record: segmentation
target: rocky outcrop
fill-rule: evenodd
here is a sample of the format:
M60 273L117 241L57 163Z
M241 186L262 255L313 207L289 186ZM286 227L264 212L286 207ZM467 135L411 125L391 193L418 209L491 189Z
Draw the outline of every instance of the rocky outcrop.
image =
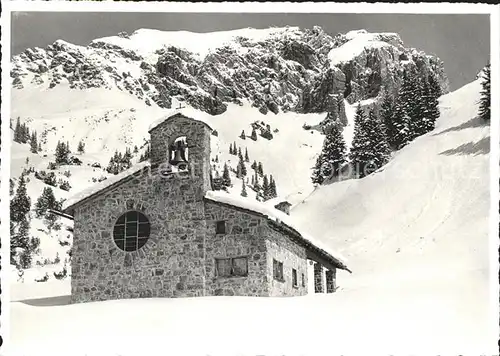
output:
M26 84L53 87L67 81L72 89L81 89L101 87L126 91L152 105L170 109L174 97L214 116L225 112L228 103L242 104L246 100L263 114L293 111L304 113L332 111L332 97L336 103L340 95L350 103L368 99L378 101L383 90L395 96L401 83L402 73L407 66L414 66L420 75L425 76L431 73L436 76L444 94L449 91L448 82L441 60L411 48L405 48L400 37L392 33L371 34L363 30L353 31L332 37L317 26L311 29L286 28L258 39L253 39L239 36L219 47L212 48L206 55L200 56L172 45L152 50L148 56L129 43L134 43L134 34L120 34L113 41L102 39L93 41L86 47L73 45L64 41L58 41L44 49L39 48L29 49L14 57L11 72L13 88L22 89ZM343 109L337 107L339 117L342 121L345 116ZM342 53L342 61L338 60L338 53Z

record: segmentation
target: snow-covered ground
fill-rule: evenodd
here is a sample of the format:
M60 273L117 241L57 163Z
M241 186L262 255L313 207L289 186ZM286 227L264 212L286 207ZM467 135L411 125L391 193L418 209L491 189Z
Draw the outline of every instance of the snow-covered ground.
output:
M187 355L335 355L339 354L400 355L488 355L497 353L497 318L497 296L491 300L490 274L488 248L489 186L489 128L475 119L480 86L477 81L441 98L441 117L434 131L418 139L396 154L393 160L379 172L362 179L336 183L313 190L307 173L321 147L322 140L317 132L302 130L303 123L318 123L323 115L300 115L292 113L262 116L249 107L230 106L228 112L213 118L213 125L220 135L213 142L220 162L237 159L227 153L229 143L235 141L242 147L248 147L250 160L262 161L266 172L276 177L279 195L295 198L291 216L293 221L322 242L337 249L348 258L353 274L338 272L339 291L331 295L312 295L294 298L211 297L191 299L139 299L68 305L69 280L37 283L28 280L11 286L11 340L9 355L129 355L148 354ZM279 131L273 140L242 140L237 137L243 128L250 135L250 122L264 120ZM118 128L120 117L102 123L89 134L105 136ZM145 116L142 131L156 118ZM99 147L97 143L88 155L97 155ZM240 189L236 185L231 192L238 195Z

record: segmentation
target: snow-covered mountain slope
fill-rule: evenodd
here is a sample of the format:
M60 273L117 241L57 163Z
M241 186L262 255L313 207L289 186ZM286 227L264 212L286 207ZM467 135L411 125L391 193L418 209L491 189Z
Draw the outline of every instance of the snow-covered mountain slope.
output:
M476 118L481 81L477 80L456 91L440 98L441 115L434 131L420 137L397 153L391 162L375 173L360 180L350 180L319 187L303 202L292 209L291 215L311 233L334 245L348 258L353 269L364 283L375 284L381 282L373 274L386 278L390 275L399 281L407 278L409 268L413 269L420 278L429 278L429 274L451 274L477 270L482 273L481 281L487 285L488 267L488 222L490 198L489 187L489 150L490 134L489 127Z
M402 71L408 66L414 67L421 76L436 75L444 93L448 91L448 82L441 60L411 48L406 48L398 35L391 33L368 33L362 30L331 36L318 27L304 30L294 27L263 29L246 29L208 33L194 33L183 31L167 32L142 28L129 35L125 33L95 40L85 47L59 40L44 49L39 48L29 49L12 59L11 82L16 90L32 86L40 88L55 88L64 84L73 89L101 88L116 89L131 94L148 105L156 105L170 109L174 98L180 98L192 106L213 115L226 112L228 103L238 103L245 99L265 114L291 111L306 113L332 111L332 97L340 95L351 103L380 96L382 86L394 95L399 86Z
M67 305L68 281L35 285L27 283L17 292L29 292L31 298L44 295L57 297L11 303L12 333L10 355L38 354L65 355L77 345L81 354L109 354L132 355L160 349L176 354L264 354L308 355L329 354L368 354L372 355L403 354L496 354L497 348L498 326L489 305L497 305L497 300L490 300L488 282L489 135L489 127L475 118L480 87L477 81L441 98L441 116L434 131L417 139L399 152L381 171L360 180L343 181L318 188L292 210L291 218L322 241L342 249L342 254L348 258L353 274L338 273L340 291L331 295L315 295L293 298L256 298L234 297L128 300ZM248 147L250 156L263 161L265 169L277 176L278 188L294 190L309 185L303 173L322 140L300 127L304 122L318 117L292 114L286 117L276 116L269 124L280 129L272 141L242 142L235 135L256 117L250 108L235 106L233 112L213 118L213 124L219 132L218 140L222 147L233 141ZM221 152L222 160L234 157ZM134 339L134 343L123 343L123 339ZM197 335L197 343L192 343L192 335Z

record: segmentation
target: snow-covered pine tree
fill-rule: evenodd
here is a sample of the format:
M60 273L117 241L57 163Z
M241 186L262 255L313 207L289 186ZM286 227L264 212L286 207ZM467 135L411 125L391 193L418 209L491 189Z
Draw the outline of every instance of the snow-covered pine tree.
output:
M253 170L257 170L257 166L258 168L257 163L255 160L254 160L251 166L251 167Z
M257 172L262 178L264 175L263 170L263 166L261 162L259 162L257 168Z
M236 177L240 179L243 178L242 169L241 161L238 161L238 163L236 169Z
M35 154L38 153L38 144L36 131L34 131L31 136L30 143L30 152Z
M374 154L370 151L370 139L367 133L368 129L367 124L367 120L364 112L360 105L358 105L354 120L354 135L349 155L351 165L359 178L364 177L367 169L371 162Z
M321 184L324 182L324 178L322 172L322 170L324 162L324 158L321 151L316 160L315 167L314 165L313 170L311 178L313 184Z
M439 99L442 95L442 90L440 85L435 74L434 73L430 73L428 77L428 81L430 89L431 94L434 98Z
M391 97L385 91L382 102L380 112L380 117L381 121L384 125L385 129L386 140L388 143L390 148L393 149L395 148L395 139L397 132L393 120L393 115L394 103Z
M261 186L259 182L259 177L257 173L255 173L254 176L254 184L253 186L255 191L258 192L261 188Z
M44 187L42 193L35 203L35 217L39 218L43 217L47 212L48 209L57 209L58 205L55 196L51 187Z
M246 139L246 136L244 131L243 129L240 135L240 138L244 140Z
M239 163L242 176L243 177L247 175L247 169L244 161L242 156L240 156L239 159Z
M42 150L41 142L38 142L38 152L41 152Z
M17 117L16 124L14 130L14 142L21 143L22 141L22 131L20 121L20 117Z
M19 182L14 196L11 200L10 205L10 219L15 223L20 223L24 218L28 216L31 206L31 199L27 194L26 183L25 178L23 173L19 178Z
M240 195L243 197L247 197L248 195L246 189L246 185L243 179L242 180L242 189Z
M263 179L262 190L262 196L264 201L268 200L271 198L269 181L267 175L264 175Z
M484 69L484 73L482 77L482 81L481 84L482 88L480 100L479 113L479 117L483 120L489 123L491 114L491 87L490 89L491 83L491 69L489 63Z
M240 160L241 161L243 161L243 157L241 149L241 147L238 147L238 149L237 153L238 157Z
M227 167L227 163L225 163L224 166L222 178L223 185L226 187L230 187L231 185L231 180L228 165Z
M272 198L276 198L277 196L276 182L275 181L272 175L270 175L270 197Z
M249 157L247 148L245 148L245 162L249 162Z
M323 180L335 177L339 170L346 161L346 147L342 133L337 125L334 124L329 127L327 135L325 137L321 154L322 157L320 161L322 161L321 172Z
M56 147L55 156L55 162L57 165L61 165L69 163L69 153L67 145L60 141L59 140Z
M78 153L83 154L85 151L85 145L83 141L81 139L78 144L77 151ZM135 149L137 149L137 146L135 146Z
M230 143L229 150L229 154L231 154L232 156L233 152L232 143Z
M31 206L31 200L27 194L26 185L24 174L19 177L19 182L15 194L10 202L10 222L11 262L17 265L16 256L18 249L28 249L30 240L29 232L30 228L30 218L29 214ZM22 266L27 266L25 262Z
M372 162L374 166L373 168L377 169L381 167L386 164L389 159L390 155L390 149L386 139L385 128L384 126L377 117L374 109L370 109L368 117L366 121L366 125L368 141L369 146L366 148L371 152L372 156Z

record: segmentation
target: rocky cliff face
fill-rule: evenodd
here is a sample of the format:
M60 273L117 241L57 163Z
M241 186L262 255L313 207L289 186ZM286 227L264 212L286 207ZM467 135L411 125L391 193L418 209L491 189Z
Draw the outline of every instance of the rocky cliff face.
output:
M139 30L130 36L122 33L117 36L94 40L86 47L73 45L63 41L58 41L44 49L29 49L13 58L11 73L13 87L17 90L29 85L51 88L66 82L70 89L86 89L95 87L118 88L142 99L149 105L171 108L173 97L213 115L225 113L228 103L241 104L246 99L263 114L291 111L306 113L335 111L344 120L343 98L350 103L368 99L378 100L383 90L395 95L401 82L402 72L406 66L415 66L421 75L435 74L445 94L449 89L442 62L437 58L411 48L406 48L398 35L389 33L372 34L362 30L331 36L318 27L305 30L288 27L268 30L254 30L225 32L225 40L217 42L205 54L200 54L195 45L207 41L202 33L183 42L163 39L161 31ZM212 33L210 39L216 38L217 33ZM151 45L143 43L151 38Z

